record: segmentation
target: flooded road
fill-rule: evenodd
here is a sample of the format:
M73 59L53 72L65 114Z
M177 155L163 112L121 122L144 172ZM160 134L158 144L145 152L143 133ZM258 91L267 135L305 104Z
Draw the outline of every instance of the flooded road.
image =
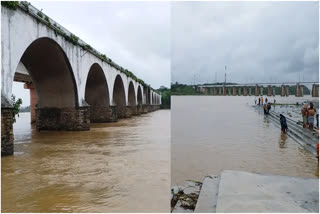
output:
M121 120L116 123L91 124L91 131L75 132L37 132L30 124L30 113L21 113L14 127L15 143L15 152L14 156L1 157L2 169L2 178L1 198L2 212L169 212L170 206L170 111L160 110L155 112Z
M171 185L183 185L187 179L202 180L204 176L209 174L214 175L220 175L222 170L233 170L284 175L316 178L318 175L318 169L317 160L312 154L305 150L291 138L281 134L280 130L271 122L266 119L254 109L254 97L202 96L172 96L171 123ZM289 97L283 99L291 99L294 103L298 98L300 102L308 99L307 97L299 98ZM286 102L280 97L276 97L277 102Z

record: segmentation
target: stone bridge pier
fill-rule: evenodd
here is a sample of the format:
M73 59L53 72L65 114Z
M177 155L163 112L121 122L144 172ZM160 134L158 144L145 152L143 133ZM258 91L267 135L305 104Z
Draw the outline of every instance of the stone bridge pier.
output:
M213 89L213 95L216 96L217 96L217 88L215 86Z
M30 99L30 109L31 119L31 123L35 123L36 121L36 106L38 103L38 97L33 83L25 83L24 85L24 89L29 89Z
M233 91L232 95L235 96L237 95L237 88L235 87L233 87Z
M272 96L272 89L271 85L268 85L268 89L267 96Z
M257 84L255 87L255 96L259 96L260 90L260 88Z
M282 85L281 88L281 96L289 96L289 86L285 85Z
M285 85L282 85L281 88L281 96L286 96L286 92Z
M223 96L226 96L227 90L227 89L224 85L223 90Z
M312 89L312 97L319 97L319 84L313 84Z
M300 85L298 82L296 85L296 97L303 97L303 85Z

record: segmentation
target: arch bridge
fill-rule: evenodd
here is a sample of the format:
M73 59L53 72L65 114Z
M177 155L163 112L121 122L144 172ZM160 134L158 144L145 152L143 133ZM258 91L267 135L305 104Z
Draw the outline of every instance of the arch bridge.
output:
M114 122L121 118L126 118L159 109L161 102L161 94L156 91L135 76L129 71L123 68L104 55L99 52L28 3L20 1L16 8L9 8L3 5L1 7L1 42L2 46L1 95L1 155L8 155L13 154L13 133L12 129L13 119L13 110L11 100L13 81L24 82L24 87L30 90L31 121L36 123L37 130L70 130L77 131L90 129L90 122Z

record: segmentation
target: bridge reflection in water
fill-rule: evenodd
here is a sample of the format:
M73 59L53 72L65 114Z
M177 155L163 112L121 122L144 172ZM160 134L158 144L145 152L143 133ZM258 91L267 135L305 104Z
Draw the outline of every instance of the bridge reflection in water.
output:
M280 129L271 122L265 119L263 113L260 115L251 107L254 103L255 97L199 96L172 96L171 122L171 169L172 185L183 185L187 179L201 180L205 176L209 174L215 175L219 175L222 170L233 170L303 177L318 177L318 163L316 158L310 153L304 149L290 137L285 138L281 133ZM319 99L306 96L301 98L292 96L286 97L275 96L275 99L279 102L294 103L309 100L319 103ZM273 97L267 98L273 101Z
M30 113L21 113L16 124L14 124L15 144L15 155L2 157L2 175L1 202L2 212L147 212L169 212L170 166L170 126L170 111L162 110L140 116L121 120L116 123L93 123L89 132L69 132L65 131L57 132L37 132L30 124Z

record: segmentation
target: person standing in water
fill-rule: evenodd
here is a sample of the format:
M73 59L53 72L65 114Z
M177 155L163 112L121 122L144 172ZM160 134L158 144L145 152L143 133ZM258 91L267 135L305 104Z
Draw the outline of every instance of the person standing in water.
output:
M313 108L313 104L311 101L310 106L310 107L308 111L308 119L309 129L312 130L313 130L314 122L314 115L316 114L316 110Z
M281 131L284 133L286 133L288 129L288 128L285 116L281 114L280 113L280 117Z
M263 97L261 97L261 102L263 106Z
M268 103L267 106L267 112L269 115L269 112L271 108L271 103Z
M255 100L254 101L256 106L257 100L255 96Z
M265 102L267 105L268 101L267 97L266 96Z
M267 104L264 104L263 108L264 106L264 114L267 114Z
M260 107L260 105L261 100L259 96L258 102L259 100L258 104Z
M306 128L308 123L308 110L307 103L306 103L301 110L303 121L303 128Z

